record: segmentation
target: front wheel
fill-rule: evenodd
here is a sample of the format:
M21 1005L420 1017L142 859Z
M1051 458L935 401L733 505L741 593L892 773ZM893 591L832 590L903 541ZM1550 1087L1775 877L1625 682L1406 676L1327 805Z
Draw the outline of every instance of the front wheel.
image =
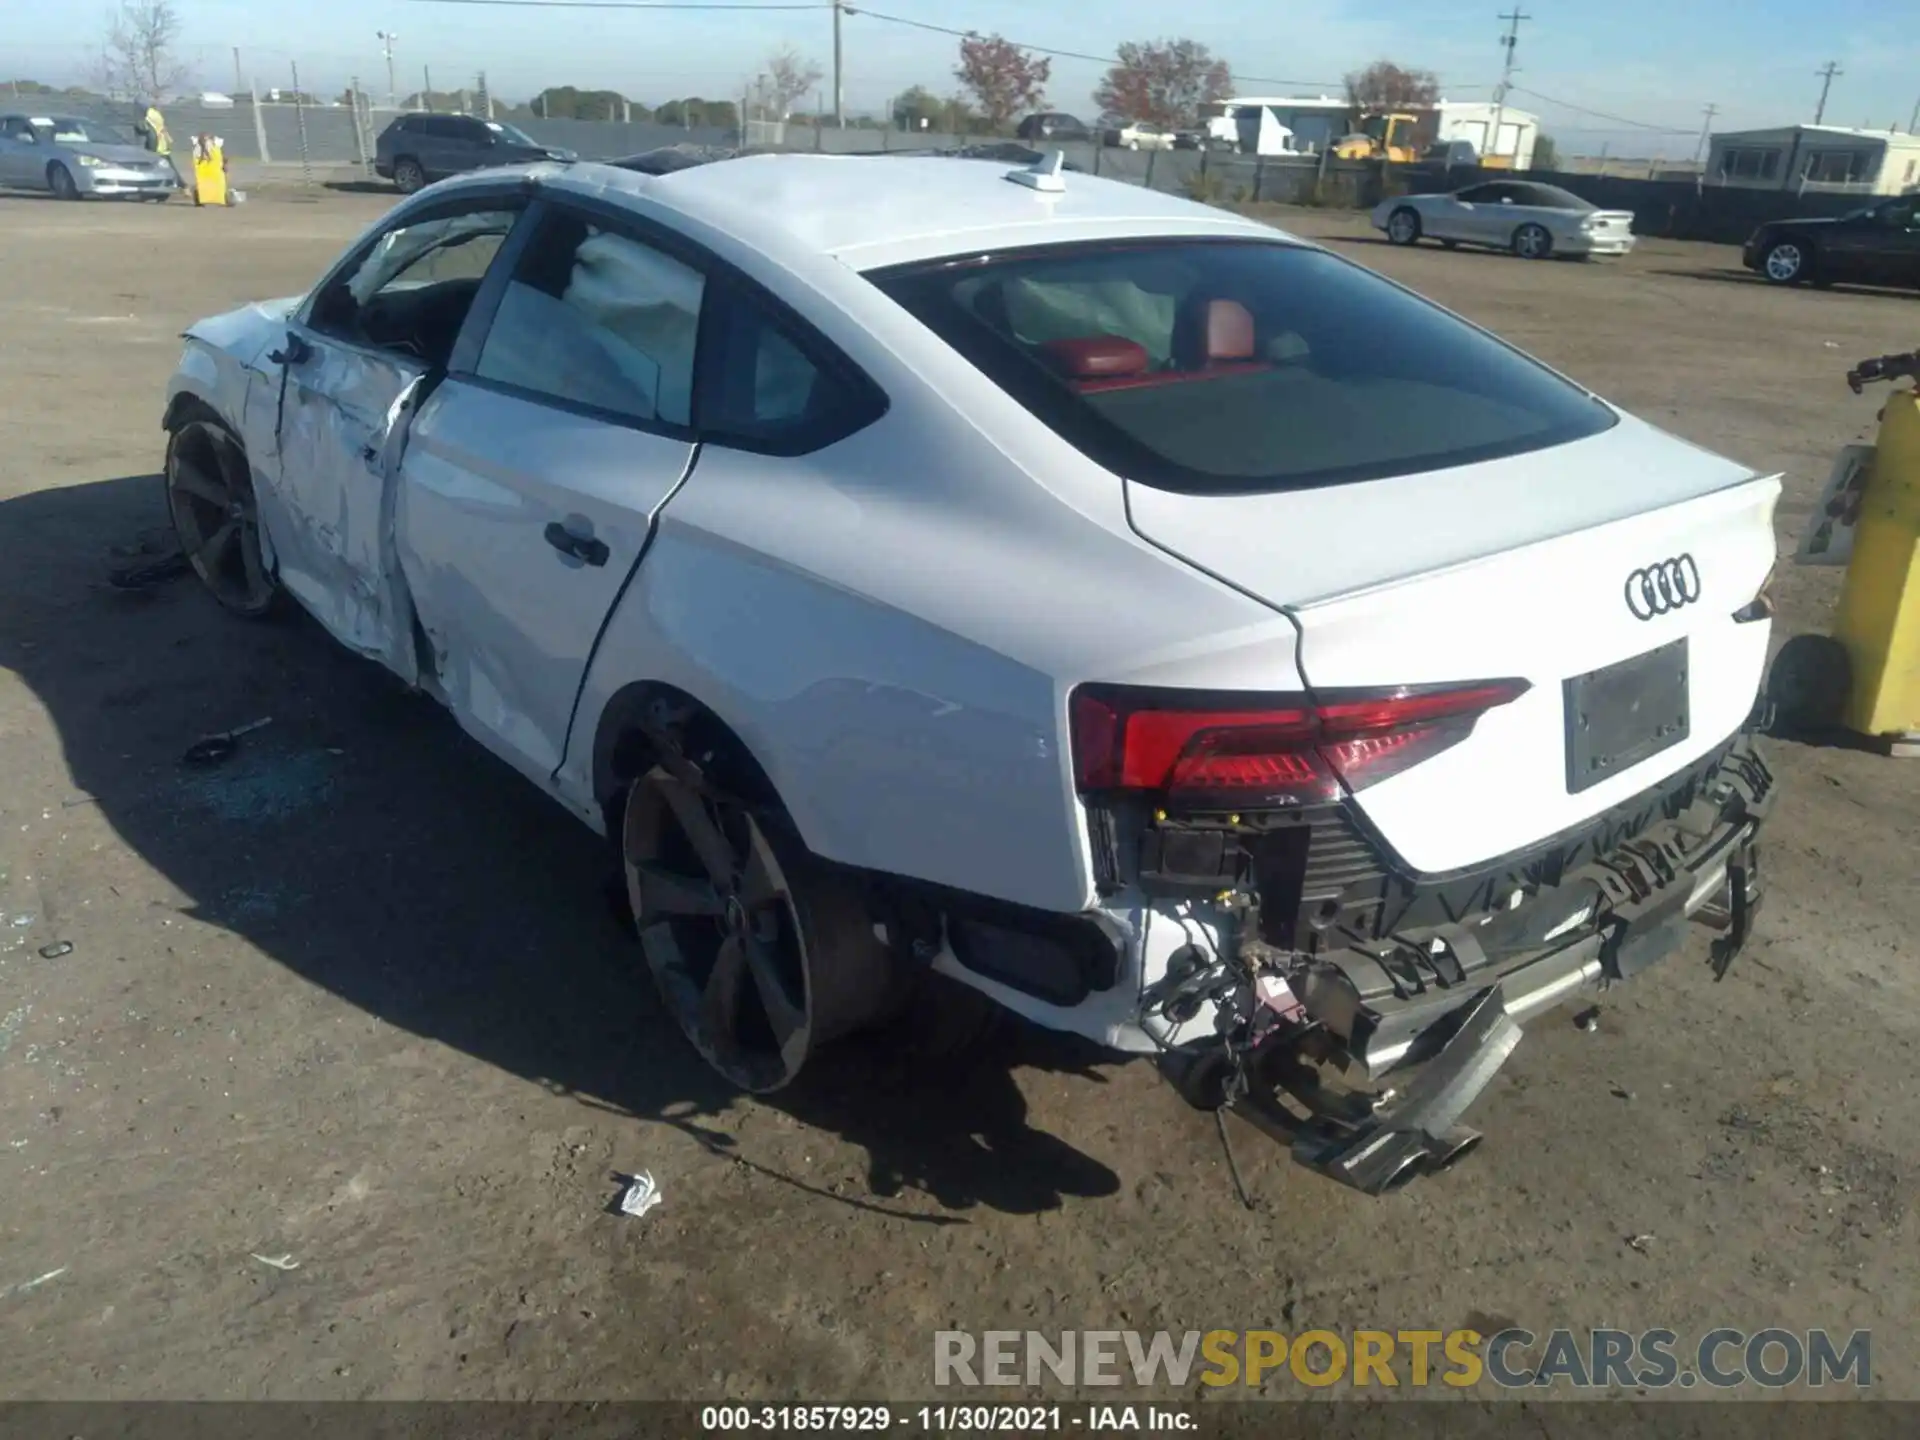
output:
M1770 246L1763 258L1762 269L1766 279L1772 283L1782 285L1796 285L1809 279L1811 256L1806 247L1798 241L1782 240Z
M76 201L81 198L81 194L71 173L63 163L56 161L49 165L47 176L50 189L56 198L68 201Z
M1421 237L1422 227L1419 214L1411 207L1403 206L1396 209L1390 214L1387 226L1388 239L1396 245L1409 246L1417 244Z
M621 848L628 900L649 968L669 1014L705 1061L731 1083L754 1094L778 1090L792 1081L815 1051L880 1019L895 996L892 958L876 937L851 880L814 856L773 817L658 767L631 784L622 823Z
M266 616L279 610L282 592L265 567L251 472L237 437L212 419L194 419L180 426L170 436L166 458L166 487L170 515L185 558L211 594L224 608L251 619Z
M412 194L424 187L427 182L424 172L419 162L411 158L403 158L395 162L393 177L397 189L403 194Z
M1552 252L1552 238L1545 228L1537 224L1527 224L1518 228L1512 239L1512 249L1514 254L1522 259L1539 260L1548 258Z

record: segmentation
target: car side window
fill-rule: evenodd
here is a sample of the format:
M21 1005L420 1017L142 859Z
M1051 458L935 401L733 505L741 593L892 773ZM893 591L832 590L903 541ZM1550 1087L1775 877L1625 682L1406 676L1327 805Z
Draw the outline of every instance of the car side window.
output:
M1473 204L1488 203L1494 199L1495 186L1491 185L1473 186L1458 192L1455 198L1461 202Z
M415 355L437 365L445 362L486 272L521 213L519 207L491 200L482 208L434 214L389 228L324 285L309 310L308 324L319 333L353 343Z
M696 347L706 280L701 272L646 243L563 210L551 211L521 256L489 328L473 373L483 380L643 422L690 426Z
M828 358L824 342L803 337L800 327L777 320L763 304L736 292L724 298L712 332L715 344L704 379L701 431L717 443L785 454L804 453L836 442L876 419L885 409L885 399L847 363Z
M17 141L33 139L33 132L26 120L16 117L9 117L0 124L0 138Z

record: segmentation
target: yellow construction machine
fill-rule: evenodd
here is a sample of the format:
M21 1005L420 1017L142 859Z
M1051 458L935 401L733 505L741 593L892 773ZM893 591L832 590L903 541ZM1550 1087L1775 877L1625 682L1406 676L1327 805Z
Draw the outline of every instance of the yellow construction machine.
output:
M1399 112L1378 112L1363 116L1353 132L1344 137L1333 146L1334 157L1341 159L1380 159L1395 163L1413 163L1419 156L1411 134L1419 120L1415 115Z

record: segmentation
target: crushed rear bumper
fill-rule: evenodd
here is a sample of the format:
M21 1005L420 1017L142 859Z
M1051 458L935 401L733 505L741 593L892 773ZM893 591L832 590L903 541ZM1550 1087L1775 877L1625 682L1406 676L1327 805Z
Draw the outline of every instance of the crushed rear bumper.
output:
M1328 1089L1282 1054L1250 1057L1249 1082L1230 1102L1230 1109L1291 1149L1302 1164L1369 1194L1378 1194L1459 1158L1480 1139L1461 1118L1517 1045L1525 1023L1577 998L1592 996L1635 976L1677 949L1689 919L1720 932L1711 949L1715 978L1722 978L1746 942L1764 893L1755 844L1773 800L1773 777L1749 740L1740 738L1687 810L1634 836L1509 913L1424 931L1416 948L1391 941L1323 956L1300 987L1308 1017L1338 1042L1344 1064L1371 1082L1390 1075L1404 1083L1387 1091Z

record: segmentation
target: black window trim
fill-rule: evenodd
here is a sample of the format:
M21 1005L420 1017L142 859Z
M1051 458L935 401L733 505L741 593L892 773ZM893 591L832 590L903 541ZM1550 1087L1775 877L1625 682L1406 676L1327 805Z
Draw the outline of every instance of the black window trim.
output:
M389 212L382 224L340 258L313 287L289 316L290 323L328 342L364 354L392 359L396 352L335 334L312 324L312 311L319 296L362 262L382 239L398 230L448 216L490 208L518 210L519 214L490 265L451 354L458 354L460 341L473 323L474 313L501 258L525 229L534 198L532 186L523 180L470 189L464 188L456 194L432 197L423 203L406 203Z
M996 374L969 352L970 347L934 329L898 299L888 283L1036 258L1181 246L1250 246L1315 252L1389 286L1475 332L1588 400L1605 419L1590 435L1537 441L1530 437L1460 452L1432 469L1449 469L1543 451L1618 428L1622 413L1596 393L1480 325L1384 275L1327 248L1281 237L1204 236L1158 234L1105 240L1058 242L908 262L863 272L865 277L926 329L931 337L955 351L1031 414L1033 418L1088 459L1125 481L1170 494L1215 497L1306 491L1405 475L1405 471L1358 465L1297 478L1251 477L1240 483L1221 476L1201 484L1181 476L1179 469L1084 406L1064 405L1057 381L1036 367L1029 373L1009 366ZM986 337L994 345L1004 344L996 337Z
M753 453L789 458L812 453L851 436L880 419L891 406L885 391L815 327L746 274L683 233L623 207L569 191L540 190L489 270L449 358L447 374L467 385L647 433ZM475 370L518 260L548 215L567 212L644 244L701 274L703 285L688 425L646 419L480 376ZM864 417L855 427L785 439L737 435L705 424L718 382L713 368L723 351L722 324L728 309L743 305L758 311L823 374L846 383L868 402L856 411Z

